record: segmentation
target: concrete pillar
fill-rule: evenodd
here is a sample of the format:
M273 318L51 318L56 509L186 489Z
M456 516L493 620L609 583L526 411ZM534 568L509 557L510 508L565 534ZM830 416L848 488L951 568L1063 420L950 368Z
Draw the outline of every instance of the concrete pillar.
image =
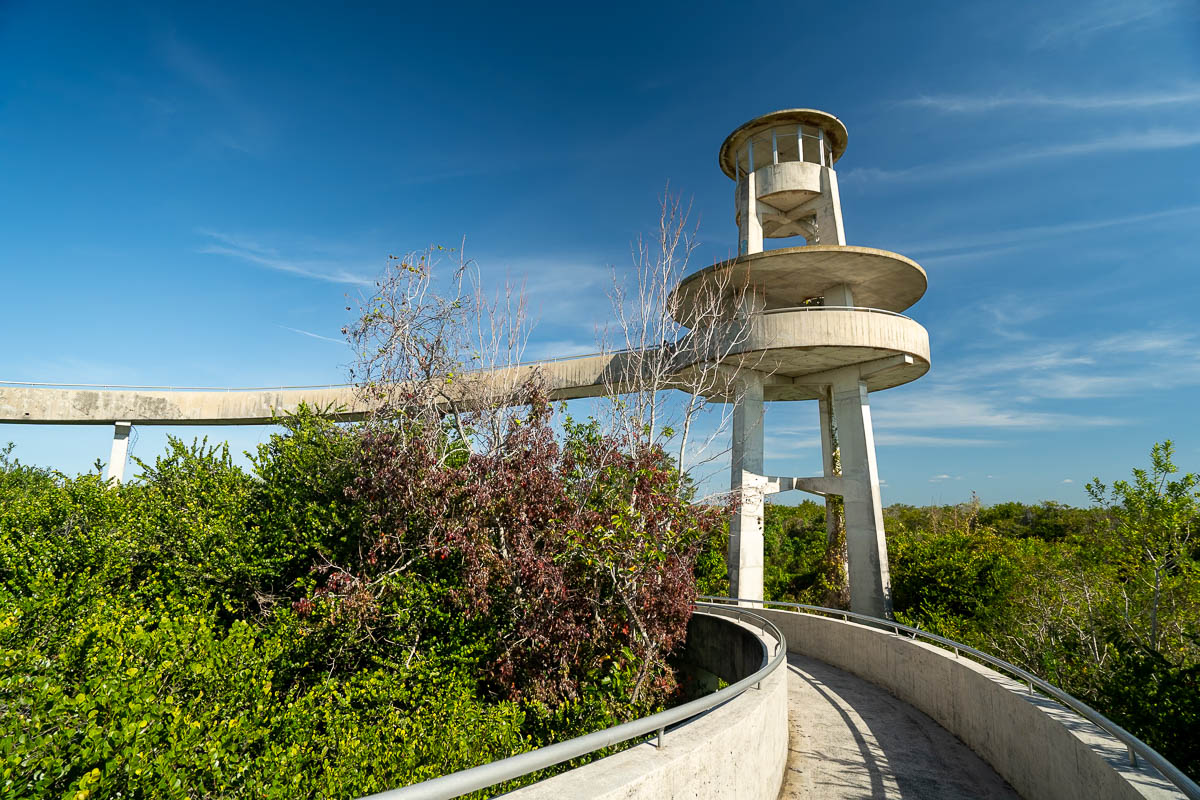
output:
M745 175L743 180L738 183L738 196L737 200L739 232L739 255L743 255L763 252L763 237L762 224L758 209L755 172L751 171Z
M824 387L822 391L819 402L820 427L822 450L823 476L827 478L834 477L837 473L835 469L835 452L833 428L834 424L832 409L832 396L829 387ZM825 503L825 522L827 534L827 544L832 543L836 529L836 505L832 499L826 498Z
M846 239L844 229L836 171L827 167L821 170L821 195L823 200L817 208L815 213L819 238L822 245L846 245Z
M825 291L824 298L824 305L828 307L854 307L854 300L851 288L848 284L840 284Z
M738 379L742 382L741 394L734 406L732 433L731 489L742 496L739 509L733 513L730 523L728 562L730 585L730 596L761 601L763 597L764 536L763 529L764 492L760 481L756 481L750 476L762 476L764 467L763 405L763 383L760 375L749 371Z
M108 468L108 481L115 485L120 484L123 480L125 468L128 456L128 440L132 425L130 422L119 422L114 423L114 436Z
M867 388L865 382L855 375L836 379L833 386L832 403L840 448L851 611L881 618L892 618L891 590L877 466Z

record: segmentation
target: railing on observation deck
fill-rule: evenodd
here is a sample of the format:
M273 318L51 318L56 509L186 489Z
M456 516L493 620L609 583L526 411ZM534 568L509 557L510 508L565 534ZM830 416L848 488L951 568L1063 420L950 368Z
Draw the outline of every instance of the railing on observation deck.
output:
M764 643L762 665L757 671L733 684L708 695L646 717L572 739L412 785L376 794L362 800L446 800L519 778L639 737L656 736L660 747L669 726L685 722L736 698L752 687L756 688L786 661L787 647L783 634L773 623L743 609L710 603L697 603L698 608L720 615L732 611L739 621L745 621L776 639L774 653L768 653Z
M805 312L838 311L851 311L878 314L910 320L912 319L898 312L870 307L813 305L815 306L798 306L767 309L757 313L764 316L782 313Z
M1093 723L1118 740L1127 747L1131 764L1136 766L1139 757L1154 767L1190 800L1200 800L1200 786L1147 744L1102 714L1066 692L1011 663L961 643L917 628L886 620L842 610L782 601L762 601L701 595L701 599L715 603L744 603L764 608L781 607L785 610L796 609L812 614L839 617L844 621L854 620L863 622L871 626L890 629L897 634L906 633L914 639L920 638L953 650L957 658L964 654L1017 678L1028 685L1030 695L1035 689L1057 701Z
M264 391L280 391L314 389L334 390L356 388L360 384L344 383L236 387L167 385L136 385L17 381L0 380L0 387L101 390L158 391L196 391L219 392ZM784 313L834 311L852 311L890 316L911 320L907 316L890 310L852 306L798 306L793 307L769 309L758 312L753 316L767 316ZM525 360L510 364L497 364L495 368L500 369L508 367L535 367L542 364L558 363L604 356L616 356L638 351L626 348L598 352ZM485 372L492 368L482 368L468 372ZM678 341L666 346L679 345Z

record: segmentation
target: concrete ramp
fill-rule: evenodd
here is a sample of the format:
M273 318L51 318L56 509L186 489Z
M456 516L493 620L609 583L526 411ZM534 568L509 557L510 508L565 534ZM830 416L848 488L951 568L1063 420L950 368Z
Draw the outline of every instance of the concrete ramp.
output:
M909 800L932 798L985 798L989 800L1019 798L1015 791L987 764L958 739L920 711L877 686L817 660L795 654L788 655L789 753L780 800L837 800L853 798L902 798Z

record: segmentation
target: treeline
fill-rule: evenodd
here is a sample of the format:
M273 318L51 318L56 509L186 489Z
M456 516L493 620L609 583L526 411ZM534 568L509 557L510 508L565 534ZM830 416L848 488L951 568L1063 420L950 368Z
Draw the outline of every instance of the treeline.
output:
M227 448L175 441L130 484L113 488L96 474L71 477L24 465L0 449L0 798L357 797L448 773L644 715L671 701L681 690L669 658L683 640L694 597L694 570L701 543L723 523L723 509L690 504L688 488L660 448L603 433L596 425L553 419L551 408L535 399L512 415L492 448L472 448L456 426L424 431L386 419L351 427L335 425L307 411L288 419L254 455L249 471L235 465Z
M1088 485L1096 504L1090 508L1075 508L1051 502L1033 505L1012 502L983 507L977 500L960 505L920 507L894 505L885 510L894 606L899 621L963 642L1017 664L1077 696L1134 733L1190 775L1200 777L1200 545L1196 476L1178 472L1169 442L1154 447L1149 468L1135 469L1131 481ZM824 506L806 501L797 506L767 505L765 594L767 598L826 605L829 595Z

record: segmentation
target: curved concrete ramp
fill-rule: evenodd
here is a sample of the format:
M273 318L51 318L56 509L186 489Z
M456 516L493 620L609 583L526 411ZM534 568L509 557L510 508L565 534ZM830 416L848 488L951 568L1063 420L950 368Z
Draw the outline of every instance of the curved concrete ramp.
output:
M780 800L839 800L845 798L903 798L907 800L933 798L1019 798L1012 788L990 767L957 738L921 712L877 686L817 660L794 654L788 655L789 753Z

